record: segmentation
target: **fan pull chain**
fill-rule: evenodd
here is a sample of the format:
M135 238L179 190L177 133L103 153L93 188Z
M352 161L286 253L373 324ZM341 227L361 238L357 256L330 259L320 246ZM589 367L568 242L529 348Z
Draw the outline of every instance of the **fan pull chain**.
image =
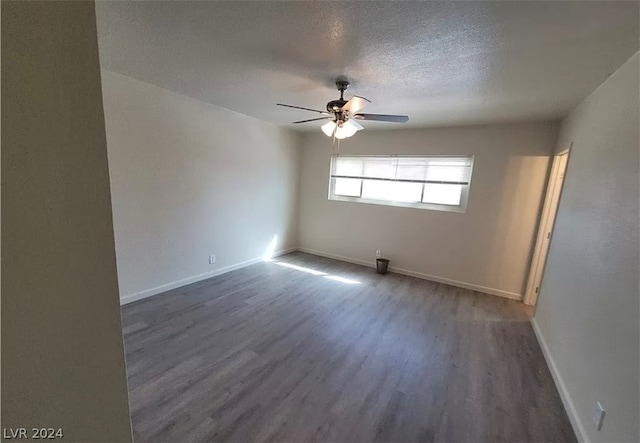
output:
M335 133L336 133L335 129L333 133L332 146L332 154L334 155L338 155L339 153L340 143L340 139L336 138Z
M336 155L336 138L335 136L336 130L335 127L332 136L332 154Z

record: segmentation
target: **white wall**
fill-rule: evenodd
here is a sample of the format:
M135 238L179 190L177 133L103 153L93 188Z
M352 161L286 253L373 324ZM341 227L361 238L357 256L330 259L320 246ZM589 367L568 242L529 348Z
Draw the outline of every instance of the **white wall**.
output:
M208 277L243 263L263 256L277 235L277 251L296 246L297 135L290 131L113 72L103 71L103 88L118 270L121 298L126 302ZM208 254L216 254L216 265L208 264Z
M557 149L563 149L574 143L570 158L544 275L534 323L555 375L578 434L584 440L607 442L624 442L639 441L639 334L639 143L639 59L637 53L577 107L562 123ZM603 428L599 433L591 420L597 400L608 410Z
M534 123L411 130L376 131L366 130L343 142L340 149L342 154L473 154L475 160L466 214L327 200L330 164L331 140L319 132L304 136L300 159L299 246L305 249L368 263L375 261L375 250L381 248L393 267L427 275L433 278L505 296L520 298L524 290L550 159L556 139L557 129L555 123Z
M2 307L2 426L7 429L27 428L30 437L32 427L63 428L64 442L126 442L132 440L129 412L114 246L106 143L102 102L94 3L88 2L2 2Z

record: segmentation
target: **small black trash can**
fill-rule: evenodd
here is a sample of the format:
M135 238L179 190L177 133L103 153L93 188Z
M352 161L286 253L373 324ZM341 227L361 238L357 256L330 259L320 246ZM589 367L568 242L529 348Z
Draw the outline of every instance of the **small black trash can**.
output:
M376 261L376 265L377 273L381 274L385 274L388 272L389 260L384 258L377 258Z

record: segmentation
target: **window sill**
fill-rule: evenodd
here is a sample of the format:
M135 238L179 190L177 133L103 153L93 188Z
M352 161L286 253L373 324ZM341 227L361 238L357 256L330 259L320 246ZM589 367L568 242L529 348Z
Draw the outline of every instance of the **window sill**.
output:
M461 205L457 206L422 203L398 202L366 199L357 197L337 196L329 196L329 200L346 202L359 203L397 207L401 207L417 209L439 211L444 212L465 213L467 208Z

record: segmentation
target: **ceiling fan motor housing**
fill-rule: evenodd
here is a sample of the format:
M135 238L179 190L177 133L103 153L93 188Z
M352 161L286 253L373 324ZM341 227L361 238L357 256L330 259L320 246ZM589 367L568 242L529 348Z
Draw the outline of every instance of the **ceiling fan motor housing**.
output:
M337 88L340 93L340 98L336 100L331 101L327 103L327 111L333 113L340 110L347 102L347 100L344 100L344 92L349 86L349 82L345 80L337 80L335 84Z
M341 99L336 99L338 100L333 100L329 102L328 102L326 107L328 111L332 113L340 110L347 102L347 100Z

